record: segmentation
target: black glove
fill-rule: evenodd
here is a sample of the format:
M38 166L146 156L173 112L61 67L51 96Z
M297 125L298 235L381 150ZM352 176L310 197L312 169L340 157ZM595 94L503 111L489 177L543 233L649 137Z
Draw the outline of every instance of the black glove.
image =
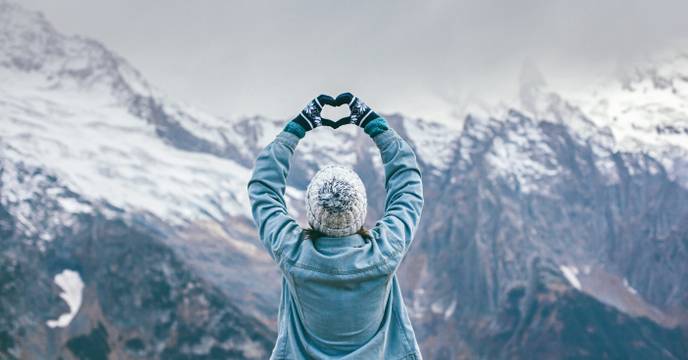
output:
M317 97L308 103L306 106L292 121L301 126L305 132L309 131L319 126L328 125L331 120L326 120L324 125L321 116L321 111L325 105L329 105L334 106L336 100L330 96L322 94Z
M337 126L341 126L342 122L347 122L358 126L364 129L369 122L381 117L369 107L359 98L348 92L338 95L334 102L334 106L337 106L347 104L351 112L351 114L347 117L343 118L336 122Z

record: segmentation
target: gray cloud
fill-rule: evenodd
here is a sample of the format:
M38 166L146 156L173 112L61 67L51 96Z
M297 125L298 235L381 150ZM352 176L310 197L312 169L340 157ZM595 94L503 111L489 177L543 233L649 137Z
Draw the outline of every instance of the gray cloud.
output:
M290 117L311 97L322 91L334 94L346 90L355 91L381 112L403 112L415 115L439 116L475 99L493 99L512 96L518 87L517 78L525 61L536 63L549 83L575 85L614 71L615 66L628 64L659 51L678 46L688 40L688 27L685 21L688 5L686 1L591 1L535 0L513 1L458 1L442 0L420 1L230 1L211 0L192 2L179 0L123 1L61 0L22 0L24 6L41 11L61 30L98 39L131 61L153 83L172 96L219 114L229 115L262 114L275 117Z

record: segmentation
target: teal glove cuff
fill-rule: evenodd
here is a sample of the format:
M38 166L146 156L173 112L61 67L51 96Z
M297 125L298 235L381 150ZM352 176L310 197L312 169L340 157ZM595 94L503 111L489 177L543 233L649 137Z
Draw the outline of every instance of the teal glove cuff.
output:
M367 134L372 138L388 130L389 128L388 124L384 118L380 117L371 121L365 126L364 131Z
M300 125L297 123L293 121L291 121L285 126L284 131L291 133L295 135L300 139L304 137L306 132L304 128Z

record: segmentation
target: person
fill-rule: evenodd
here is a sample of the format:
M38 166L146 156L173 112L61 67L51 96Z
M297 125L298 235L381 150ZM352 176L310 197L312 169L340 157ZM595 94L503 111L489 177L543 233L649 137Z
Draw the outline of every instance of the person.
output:
M396 272L412 242L422 212L423 196L421 173L414 153L407 142L361 100L349 92L335 98L323 94L310 102L258 156L248 186L252 212L259 236L270 255L278 264L282 274L282 291L278 317L278 333L271 359L422 359L421 353L403 299ZM362 127L379 149L385 173L386 200L383 217L368 231L364 226L367 202L365 188L360 178L352 169L338 165L327 165L315 174L306 190L306 205L309 228L304 230L288 214L284 196L291 160L297 145L307 132L319 126L338 127L349 123ZM351 114L337 122L322 118L320 114L323 106L348 104Z

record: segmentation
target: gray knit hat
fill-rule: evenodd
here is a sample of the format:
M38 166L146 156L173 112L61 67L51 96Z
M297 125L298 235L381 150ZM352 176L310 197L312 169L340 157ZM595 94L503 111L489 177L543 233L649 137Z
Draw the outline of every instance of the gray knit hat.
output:
M363 224L366 215L367 201L365 188L359 176L350 168L337 165L327 165L315 174L307 188L306 195L307 221L312 228L328 236L338 237L350 235L356 233Z

